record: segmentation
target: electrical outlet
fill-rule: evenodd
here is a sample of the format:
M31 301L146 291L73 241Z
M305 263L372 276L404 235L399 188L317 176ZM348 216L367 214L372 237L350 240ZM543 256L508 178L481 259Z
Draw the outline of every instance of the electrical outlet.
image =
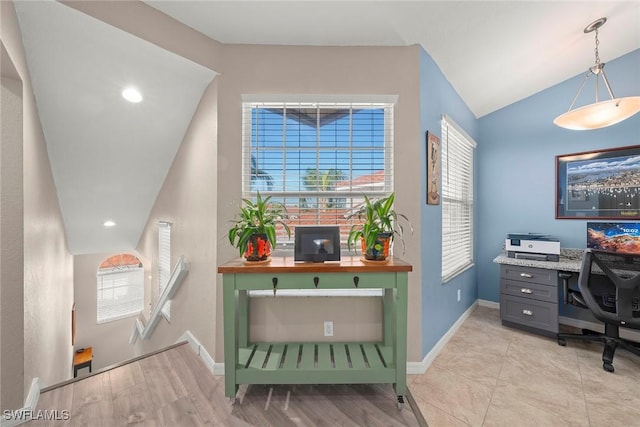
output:
M461 300L461 291L459 288L457 291L457 301L460 302Z
M333 336L333 322L331 321L325 321L324 324L324 336Z

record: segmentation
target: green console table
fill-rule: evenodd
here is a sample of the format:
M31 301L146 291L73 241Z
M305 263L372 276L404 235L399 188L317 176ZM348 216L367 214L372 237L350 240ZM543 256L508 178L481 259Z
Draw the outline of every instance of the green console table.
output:
M223 275L225 395L234 401L240 384L341 384L392 383L398 399L398 407L402 408L406 391L407 311L408 272L412 271L412 266L394 256L384 263L363 262L359 257L345 257L339 262L315 263L293 263L293 257L273 257L269 264L248 265L240 258L218 267L218 272ZM276 297L278 290L287 289L384 289L382 342L249 342L249 316L247 291L252 290L271 290Z

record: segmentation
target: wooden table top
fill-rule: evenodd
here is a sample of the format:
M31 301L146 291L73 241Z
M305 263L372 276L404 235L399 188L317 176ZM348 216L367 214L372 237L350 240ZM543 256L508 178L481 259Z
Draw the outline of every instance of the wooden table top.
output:
M74 358L73 362L74 366L77 365L81 364L86 363L92 360L92 347L88 347L80 350L82 350L83 351L77 350L79 351L74 352Z
M411 272L413 266L398 258L393 256L382 262L378 261L365 261L359 256L348 256L344 257L339 261L335 261L319 263L309 262L294 262L293 256L288 257L271 257L271 261L267 263L258 262L256 263L247 262L242 258L237 258L226 263L218 267L218 273L227 274L233 274L240 273L244 274L275 273L319 273L326 272L330 273L335 272Z

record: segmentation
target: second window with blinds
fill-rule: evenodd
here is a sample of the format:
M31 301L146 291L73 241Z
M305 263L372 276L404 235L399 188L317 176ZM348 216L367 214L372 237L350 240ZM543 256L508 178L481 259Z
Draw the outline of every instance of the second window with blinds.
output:
M474 234L473 230L474 208L473 175L474 152L476 145L475 141L448 117L444 116L442 120L442 239L442 281L446 282L472 266L474 262L473 240Z
M388 196L393 190L393 102L243 102L243 163L242 194L244 198L254 199L258 191L263 196L269 195L286 206L288 214L288 224L293 228L299 225L339 225L341 230L341 240L344 245L351 223L348 217L364 200L363 194L373 198ZM293 237L288 240L280 228L277 238L279 248L293 245Z
M171 259L171 223L163 221L158 223L159 237L158 263L159 269L159 292L158 299L160 297L167 285L171 274L171 267L170 263ZM167 301L161 310L163 315L169 322L171 314L171 301Z

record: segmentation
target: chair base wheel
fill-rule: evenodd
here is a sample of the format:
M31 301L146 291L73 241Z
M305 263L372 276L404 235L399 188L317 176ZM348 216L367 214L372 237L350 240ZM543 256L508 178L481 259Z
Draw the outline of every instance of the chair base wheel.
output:
M560 346L566 346L566 344L567 344L565 339L563 338L558 338L558 340L557 341Z
M605 371L613 373L614 372L614 368L612 364L607 362L604 362L603 364L603 368Z

